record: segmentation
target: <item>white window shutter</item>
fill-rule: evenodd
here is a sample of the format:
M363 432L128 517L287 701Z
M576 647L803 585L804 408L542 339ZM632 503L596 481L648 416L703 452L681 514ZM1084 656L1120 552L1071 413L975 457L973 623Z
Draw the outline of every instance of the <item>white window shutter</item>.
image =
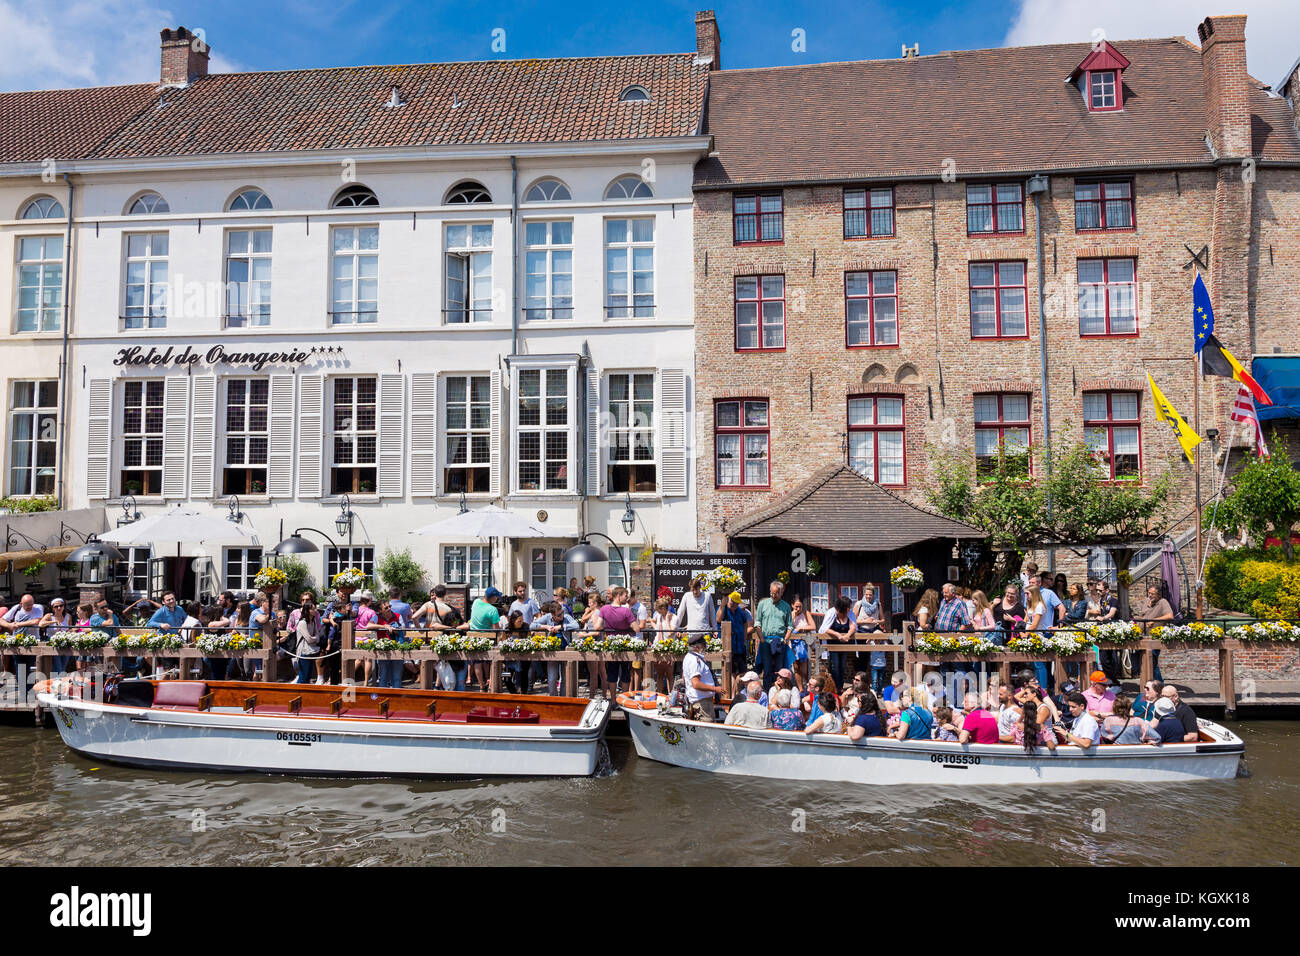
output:
M600 372L593 367L586 370L586 495L590 497L598 497L600 493L601 479L601 435Z
M188 458L189 381L187 376L172 375L165 378L164 391L163 453L162 494L165 499L182 499L186 497Z
M288 498L293 496L294 432L295 406L294 399L294 375L271 375L269 389L269 439L267 492L270 497Z
M112 381L108 379L92 379L88 387L88 447L86 457L87 479L87 494L90 499L103 499L110 497L110 456L114 444L111 431L112 401Z
M659 370L660 388L660 419L659 436L660 458L660 494L667 497L687 495L686 408L686 370L679 368L664 368Z
M379 416L378 427L378 491L380 495L390 497L401 497L403 493L403 425L405 417L404 376L400 374L385 374L380 376Z
M411 443L411 496L433 496L437 494L437 472L436 463L437 441L437 408L438 376L434 373L417 373L412 375L411 413L410 417Z
M501 433L502 398L502 375L498 369L490 373L490 493L495 496L501 494L502 480Z
M192 384L191 442L189 465L190 469L190 496L192 500L206 500L214 497L217 387L216 375L194 376Z
M323 452L324 378L318 375L301 377L298 382L299 396L299 434L297 492L299 498L320 498L323 492Z

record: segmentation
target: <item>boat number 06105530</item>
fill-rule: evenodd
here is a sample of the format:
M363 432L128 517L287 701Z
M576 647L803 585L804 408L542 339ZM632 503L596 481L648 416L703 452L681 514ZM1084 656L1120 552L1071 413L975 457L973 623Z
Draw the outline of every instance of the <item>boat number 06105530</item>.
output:
M976 765L980 764L981 758L978 756L963 754L930 754L930 762L934 763Z

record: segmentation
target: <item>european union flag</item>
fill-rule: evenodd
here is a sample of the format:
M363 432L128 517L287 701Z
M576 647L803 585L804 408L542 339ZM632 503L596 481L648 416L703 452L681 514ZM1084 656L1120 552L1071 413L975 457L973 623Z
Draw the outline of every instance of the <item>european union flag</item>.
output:
M1194 284L1193 295L1194 310L1193 315L1194 351L1197 355L1207 343L1214 332L1215 325L1213 311L1208 291L1198 271Z

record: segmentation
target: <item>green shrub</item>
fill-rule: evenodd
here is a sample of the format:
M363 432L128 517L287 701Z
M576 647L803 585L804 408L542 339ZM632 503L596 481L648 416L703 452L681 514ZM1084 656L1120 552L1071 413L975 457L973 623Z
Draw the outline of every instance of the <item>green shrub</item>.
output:
M12 513L32 513L52 511L57 510L57 499L53 496L38 496L36 497L6 497L0 498L0 510L7 510Z
M426 571L413 557L409 549L398 552L386 551L375 565L375 576L385 589L396 586L409 601L423 596L420 586L425 577Z
M1206 597L1213 606L1267 620L1300 619L1300 560L1287 561L1279 549L1238 548L1217 552L1208 560L1205 573Z
M309 565L300 559L293 557L280 557L274 562L276 567L285 573L287 580L283 590L285 600L296 602L304 590L311 591L316 596L315 585Z

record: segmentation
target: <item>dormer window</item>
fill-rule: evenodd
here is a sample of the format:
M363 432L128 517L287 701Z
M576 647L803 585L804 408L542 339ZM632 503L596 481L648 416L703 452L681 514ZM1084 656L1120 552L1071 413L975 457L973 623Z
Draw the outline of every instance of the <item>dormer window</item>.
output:
M619 98L620 102L646 102L650 101L650 97L647 91L642 87L638 85L634 85L629 87L623 91Z
M1102 41L1072 72L1067 81L1077 86L1089 112L1117 111L1123 109L1123 88L1122 73L1130 65L1130 61L1107 41Z
M1089 71L1087 75L1089 106L1091 110L1110 110L1118 108L1118 93L1116 79L1116 71Z

